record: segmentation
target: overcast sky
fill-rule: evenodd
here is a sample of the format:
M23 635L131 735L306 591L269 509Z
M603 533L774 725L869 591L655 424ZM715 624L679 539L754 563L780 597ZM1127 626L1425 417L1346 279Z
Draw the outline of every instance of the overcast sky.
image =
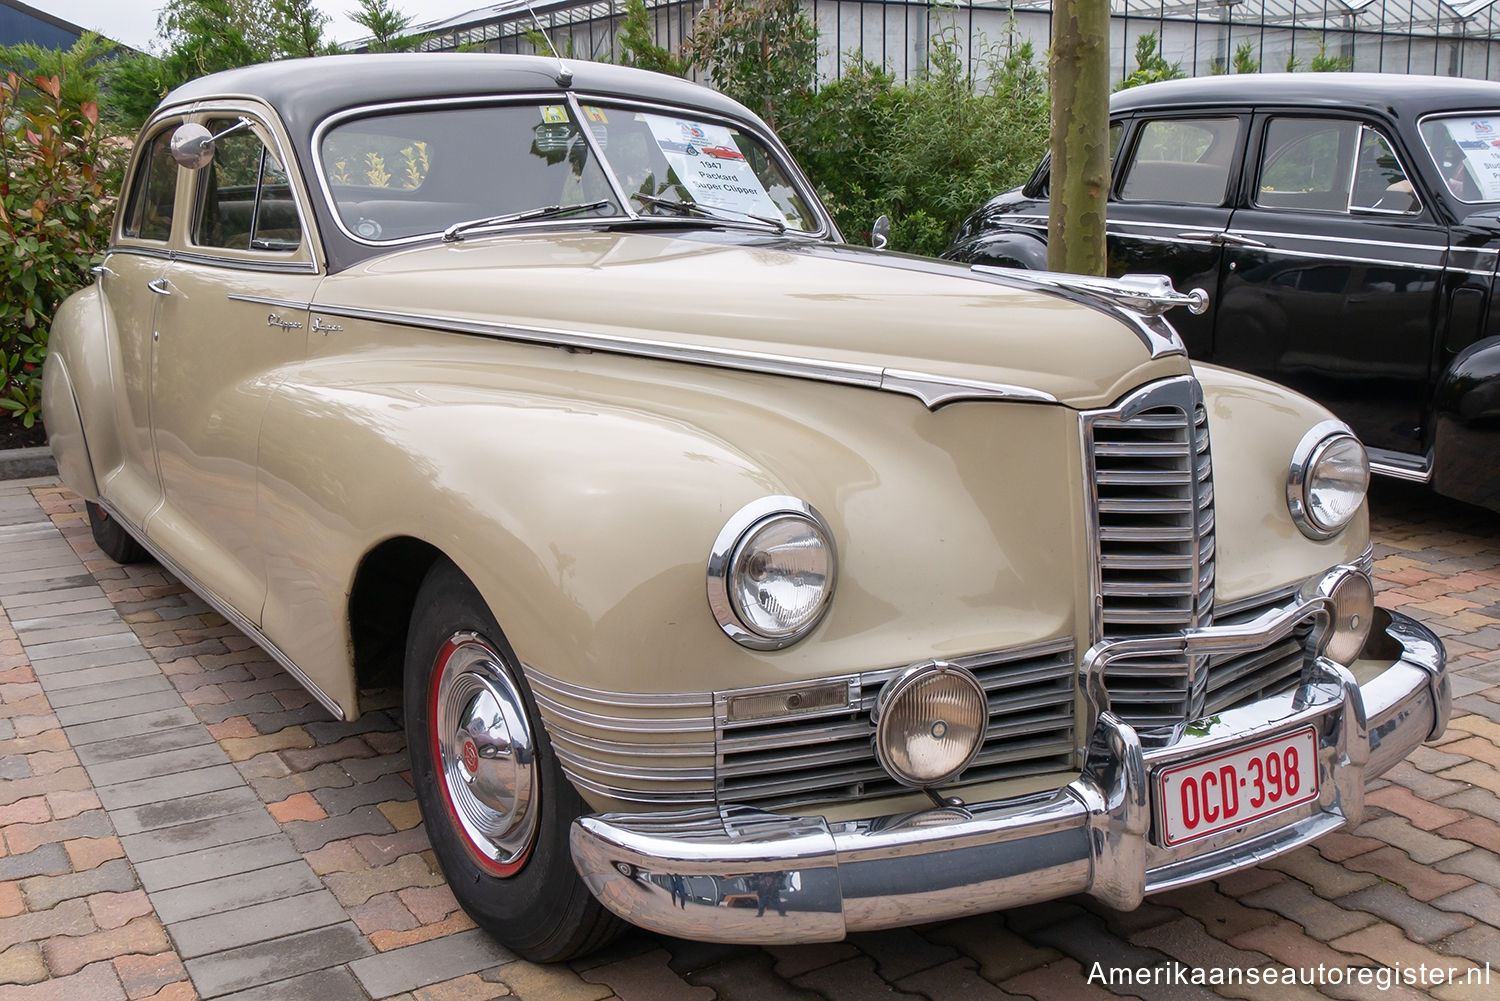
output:
M156 19L162 0L22 0L31 6L139 49L157 50ZM395 8L412 15L414 23L426 23L488 5L487 0L396 0ZM358 9L358 0L321 0L316 5L333 18L324 32L338 42L365 36L364 30L346 17L346 11Z

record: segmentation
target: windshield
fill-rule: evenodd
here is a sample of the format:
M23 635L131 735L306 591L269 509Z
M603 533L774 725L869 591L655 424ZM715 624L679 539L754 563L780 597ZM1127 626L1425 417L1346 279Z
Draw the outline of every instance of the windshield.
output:
M490 228L556 219L592 221L642 219L816 232L822 224L774 154L751 133L692 114L673 114L614 105L584 105L581 123L568 105L531 102L385 111L341 122L322 135L319 153L323 175L343 228L363 241L381 243L447 232L450 239ZM610 174L627 197L622 207Z
M1450 193L1461 201L1471 203L1500 201L1500 114L1482 113L1426 119L1418 126L1424 142Z

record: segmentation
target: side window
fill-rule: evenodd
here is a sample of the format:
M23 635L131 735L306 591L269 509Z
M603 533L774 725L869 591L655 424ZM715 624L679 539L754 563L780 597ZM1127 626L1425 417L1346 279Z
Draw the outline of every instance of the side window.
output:
M1124 131L1123 123L1119 121L1111 121L1109 128L1109 157L1112 173ZM1033 175L1033 180L1027 183L1034 186L1028 192L1029 197L1047 198L1050 191L1050 169L1039 178ZM1050 157L1044 159L1037 169L1039 173L1050 164Z
M1265 207L1336 211L1344 211L1359 127L1355 122L1321 119L1283 118L1271 120L1267 125L1255 203Z
M1131 160L1126 166L1120 198L1125 201L1143 201L1199 205L1220 205L1225 201L1231 165L1239 137L1240 122L1237 117L1157 120L1145 123L1140 129Z
M252 130L243 129L216 140L214 160L200 172L198 206L193 232L193 243L200 247L283 252L295 251L301 244L301 227L285 168ZM236 119L219 119L206 122L207 129L216 134L234 126Z
M1363 127L1361 131L1354 181L1349 202L1350 209L1381 213L1408 214L1419 212L1421 207L1411 182L1386 138L1371 128Z
M122 236L147 240L166 241L170 236L177 178L179 168L171 156L169 147L171 132L169 127L150 139L143 151L122 225Z

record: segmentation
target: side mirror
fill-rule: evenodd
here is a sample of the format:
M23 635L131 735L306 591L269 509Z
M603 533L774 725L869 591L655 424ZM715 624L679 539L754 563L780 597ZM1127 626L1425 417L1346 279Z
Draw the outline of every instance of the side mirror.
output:
M170 154L179 165L190 170L198 170L212 162L214 155L214 146L216 139L248 127L252 124L250 120L242 117L232 126L217 134L211 134L206 127L195 123L186 123L175 129L170 142Z
M871 246L878 251L882 251L888 247L891 224L889 217L883 213L873 223L871 231Z

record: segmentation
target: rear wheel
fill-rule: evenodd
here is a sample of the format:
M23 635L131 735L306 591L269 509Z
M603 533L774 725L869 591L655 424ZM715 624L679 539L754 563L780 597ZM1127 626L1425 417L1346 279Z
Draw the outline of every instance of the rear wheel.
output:
M86 508L94 540L102 552L119 564L141 563L149 559L150 555L128 532L124 527L97 503L87 501Z
M404 693L406 729L417 797L431 843L454 894L474 921L518 954L539 962L561 961L598 949L623 927L586 889L573 865L568 843L569 824L585 810L582 800L561 772L517 663L499 627L475 588L454 565L444 560L432 569L419 589L407 644Z

